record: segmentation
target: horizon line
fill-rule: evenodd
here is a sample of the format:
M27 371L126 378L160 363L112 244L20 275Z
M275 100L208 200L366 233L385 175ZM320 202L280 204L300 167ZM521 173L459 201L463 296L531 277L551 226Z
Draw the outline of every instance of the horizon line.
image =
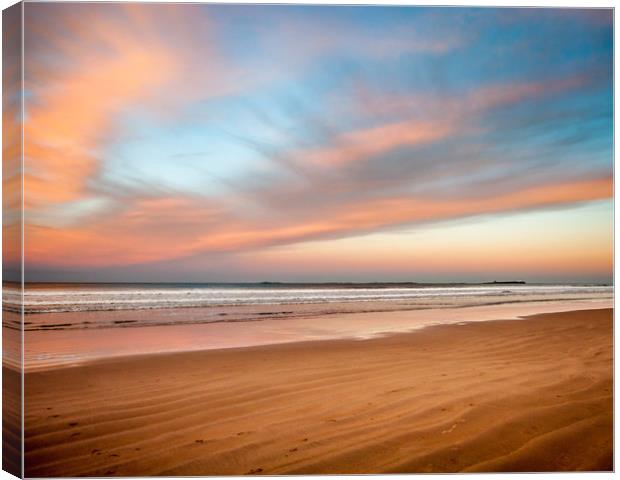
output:
M224 282L218 281L193 281L189 282L179 281L160 281L156 282L140 281L108 281L104 282L90 281L25 281L24 284L57 284L80 285L134 285L138 284L143 285L255 285L271 286L312 285L320 286L343 285L361 286L376 285L395 285L428 286L437 285L442 286L453 285L526 285L530 286L535 285L580 285L603 286L614 286L613 280L610 282L596 282L574 281L565 282L551 281L530 282L522 280L493 280L491 281L447 281L443 282L407 281L365 281L361 282L349 281L256 281L241 281L237 282L231 281ZM7 280L3 280L3 284L20 283L15 281Z

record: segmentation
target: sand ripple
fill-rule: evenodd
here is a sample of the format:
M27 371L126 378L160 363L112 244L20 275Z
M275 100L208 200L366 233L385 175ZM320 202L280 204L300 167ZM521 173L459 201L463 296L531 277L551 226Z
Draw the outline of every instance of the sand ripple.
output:
M176 475L497 471L611 470L612 466L612 311L608 309L542 315L523 321L486 322L432 327L418 332L362 341L329 341L127 358L79 367L26 374L26 476Z

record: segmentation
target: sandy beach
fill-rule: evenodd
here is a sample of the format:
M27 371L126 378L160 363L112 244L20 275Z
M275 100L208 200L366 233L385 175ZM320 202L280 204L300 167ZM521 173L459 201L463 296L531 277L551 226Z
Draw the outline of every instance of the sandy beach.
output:
M612 470L612 309L602 309L539 315L523 320L494 321L430 327L414 332L360 341L346 340L307 342L245 348L129 357L74 367L25 374L26 476L178 475L508 471Z
M3 10L4 161L3 166L3 469L25 478L502 472L613 471L613 433L615 264L614 9L604 5L530 7L426 4L220 4L208 2L77 2L22 1Z

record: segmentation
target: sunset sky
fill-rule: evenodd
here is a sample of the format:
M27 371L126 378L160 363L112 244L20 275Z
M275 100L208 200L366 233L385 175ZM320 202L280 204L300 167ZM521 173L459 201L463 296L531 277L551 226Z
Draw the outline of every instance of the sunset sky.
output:
M610 282L612 275L613 230L612 177L612 10L592 10L200 5L26 3L25 8L25 252L27 281L482 281L512 279L531 281Z

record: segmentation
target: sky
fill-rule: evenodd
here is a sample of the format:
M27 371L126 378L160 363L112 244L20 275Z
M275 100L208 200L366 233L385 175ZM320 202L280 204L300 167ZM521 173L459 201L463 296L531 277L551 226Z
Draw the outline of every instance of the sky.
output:
M173 281L177 282L330 281L481 281L518 279L533 282L610 282L612 277L613 219L612 10L461 8L74 3L25 3L24 217L26 280L31 281Z

